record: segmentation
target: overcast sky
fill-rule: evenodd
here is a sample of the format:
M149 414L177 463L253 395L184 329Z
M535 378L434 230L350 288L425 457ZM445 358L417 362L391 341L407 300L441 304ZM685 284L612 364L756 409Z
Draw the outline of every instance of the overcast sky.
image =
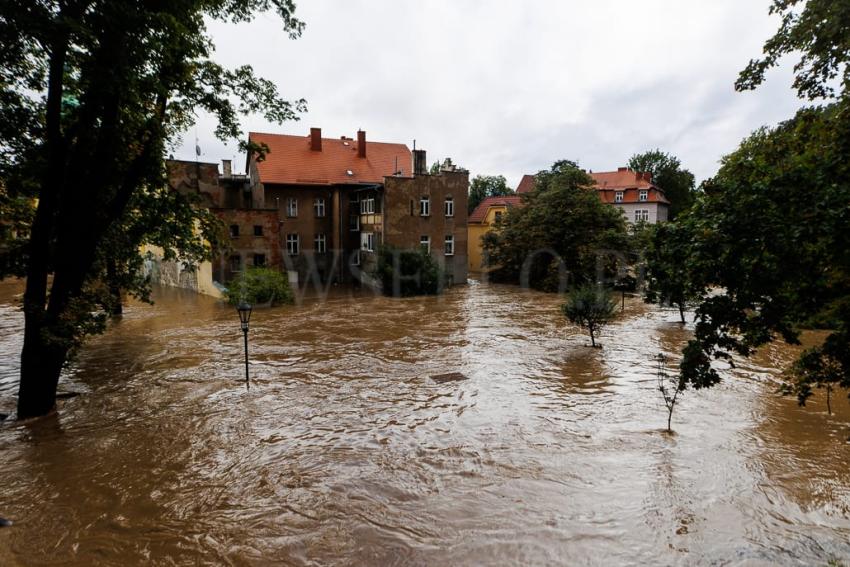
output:
M790 65L771 73L766 84L755 92L735 93L733 85L737 75L778 26L778 19L767 15L770 0L513 0L316 0L298 2L297 15L307 24L302 38L290 40L273 14L263 14L247 25L213 24L209 27L217 48L216 60L229 67L251 63L258 74L274 81L285 99L306 98L309 110L299 121L275 125L256 115L243 120L244 130L306 135L310 126L322 127L324 137L355 136L358 128L366 130L368 140L413 143L428 151L428 163L448 156L475 174L503 174L514 188L522 175L548 168L556 159L570 159L595 172L624 166L631 154L656 147L674 154L701 180L715 173L719 157L733 150L752 129L788 118L801 105L790 88ZM232 158L240 168L245 166L233 143L226 145L213 138L213 122L202 115L196 128L204 162ZM177 158L194 159L194 130L174 154Z

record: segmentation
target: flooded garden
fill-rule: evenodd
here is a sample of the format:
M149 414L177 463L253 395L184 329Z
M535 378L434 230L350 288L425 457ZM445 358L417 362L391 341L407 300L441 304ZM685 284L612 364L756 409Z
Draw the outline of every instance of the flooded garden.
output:
M106 334L90 340L60 382L60 391L81 394L61 401L58 414L28 423L0 423L1 486L0 515L15 522L0 531L0 565L111 563L351 565L620 564L825 564L850 557L850 414L845 397L835 396L832 416L818 395L804 408L776 393L782 371L800 351L778 342L722 371L724 383L710 391L686 391L675 408L672 435L665 433L667 414L657 386L655 358L662 353L675 363L691 331L678 322L679 313L627 299L624 312L600 337L601 349L588 348L589 339L561 315L557 296L474 282L438 297L399 299L345 293L296 305L253 312L250 337L251 389L245 390L240 325L233 309L213 299L172 290L158 290L154 306L132 303ZM0 282L0 412L13 412L23 323L18 304L21 285ZM440 382L431 377L458 371L467 379Z

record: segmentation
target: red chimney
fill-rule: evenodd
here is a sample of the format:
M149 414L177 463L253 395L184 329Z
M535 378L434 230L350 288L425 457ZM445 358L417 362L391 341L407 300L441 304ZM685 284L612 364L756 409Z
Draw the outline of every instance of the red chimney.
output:
M618 170L618 172L623 172L628 171L629 168L627 167L619 167Z
M357 152L359 158L366 158L366 132L358 129L358 133Z
M321 128L314 128L316 127L310 129L310 146L311 150L316 151L322 151L322 145Z
M643 179L648 183L652 183L652 173L650 172L644 172L643 175Z

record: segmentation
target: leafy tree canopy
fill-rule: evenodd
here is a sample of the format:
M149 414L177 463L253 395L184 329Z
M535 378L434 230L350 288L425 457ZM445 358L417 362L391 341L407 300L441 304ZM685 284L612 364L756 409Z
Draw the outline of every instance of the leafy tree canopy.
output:
M833 331L822 345L807 351L796 365L796 376L790 390L797 394L802 404L811 393L811 385L832 384L850 388L850 178L850 117L846 103L837 103L827 107L802 109L794 118L772 129L763 128L744 141L737 151L724 158L718 175L705 184L705 193L675 231L685 231L692 240L688 253L689 269L699 271L707 284L722 291L703 300L697 309L695 336L685 349L681 370L683 378L697 388L711 386L720 380L711 360L730 359L732 354L748 355L756 348L777 337L797 344L800 330L815 318L829 321ZM678 235L674 240L673 249L679 246Z
M206 111L218 118L217 137L240 138L239 115L258 112L277 122L295 118L305 103L283 101L272 83L255 75L249 65L228 70L212 60L214 46L206 28L209 21L243 22L260 12L274 11L281 17L284 29L295 38L304 26L294 15L293 0L187 0L171 2L140 2L133 0L36 0L28 2L0 0L0 171L0 178L8 203L37 203L28 240L3 242L2 275L26 275L24 302L25 332L17 417L46 414L53 406L59 373L69 355L87 334L102 330L108 299L102 290L119 286L144 297L147 291L140 272L139 244L150 243L162 246L169 258L179 253L191 261L209 256L217 240L215 219L188 198L166 189L164 159L168 146L192 123L198 111Z
M607 289L599 285L589 284L584 284L570 291L565 302L562 306L562 311L569 321L587 329L590 335L592 347L596 347L596 337L600 329L608 323L615 317L616 309L616 303Z
M468 212L471 213L486 197L492 197L512 195L514 191L508 187L504 176L490 176L478 175L470 182L468 206Z
M287 276L279 270L262 267L251 267L240 274L229 284L226 294L227 301L234 306L242 302L246 302L253 305L264 304L291 304L295 300Z
M689 209L695 199L695 178L691 172L682 168L680 160L674 156L657 149L632 156L627 164L632 171L652 173L653 182L664 190L666 196L671 203L670 210L670 220L674 219L680 213Z
M491 275L496 280L514 282L549 291L555 291L564 287L565 279L575 283L596 282L598 278L608 274L599 274L600 268L605 268L612 254L627 253L630 244L625 219L619 210L602 202L592 187L592 179L573 162L559 160L550 170L537 173L534 193L523 195L523 206L511 209L503 218L502 225L482 238L487 264L495 268Z
M443 271L430 254L424 250L404 250L384 245L378 252L377 262L374 275L380 282L385 295L396 297L407 297L419 295L435 295L443 292L445 281L445 275Z
M781 16L781 27L764 45L764 56L760 59L751 60L736 82L736 90L752 90L763 83L768 70L778 65L781 58L788 54L799 55L800 59L794 66L795 78L793 85L800 96L813 100L835 98L841 93L845 93L850 85L850 3L843 0L773 0L769 13ZM836 93L836 86L840 87L840 93Z

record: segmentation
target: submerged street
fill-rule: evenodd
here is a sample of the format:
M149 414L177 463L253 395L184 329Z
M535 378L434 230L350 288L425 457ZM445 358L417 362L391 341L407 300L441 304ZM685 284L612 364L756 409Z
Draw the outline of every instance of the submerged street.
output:
M474 282L438 297L395 299L339 291L327 301L254 311L250 331L251 390L245 390L240 325L233 309L213 299L173 290L158 290L153 306L133 302L106 334L90 340L60 383L60 391L82 393L60 402L59 414L30 423L0 422L2 477L0 515L16 522L0 531L0 565L113 563L218 564L366 565L599 564L820 564L850 556L850 418L847 399L836 394L831 417L819 393L805 409L776 394L780 374L800 350L777 343L723 371L724 382L714 390L684 393L673 417L674 436L664 433L667 414L657 388L655 356L662 352L675 362L690 332L678 323L678 312L627 300L625 313L600 336L601 349L588 348L589 339L561 315L557 296ZM18 306L20 283L0 282L0 413L14 410L23 322ZM461 371L468 380L437 383L430 376Z

